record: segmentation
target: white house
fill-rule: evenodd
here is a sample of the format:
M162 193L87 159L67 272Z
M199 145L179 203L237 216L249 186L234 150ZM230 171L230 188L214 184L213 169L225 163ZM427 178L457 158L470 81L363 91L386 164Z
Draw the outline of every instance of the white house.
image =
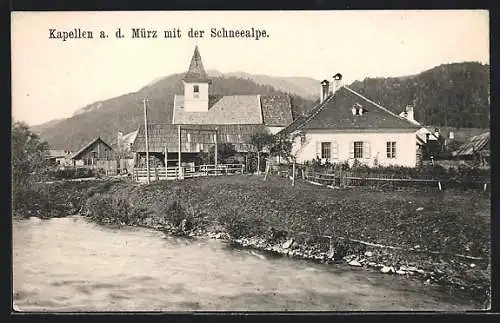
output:
M434 141L438 140L439 132L432 132L426 128L422 126L419 122L415 120L413 106L409 105L407 105L404 111L399 114L399 116L405 118L409 121L420 127L416 134L417 144L421 146L425 144L430 141Z
M379 165L383 166L394 165L413 167L417 166L417 156L418 146L416 138L420 126L404 117L400 117L341 83L342 76L338 73L334 78L331 88L329 82L325 80L321 83L321 91L320 102L307 117L297 120L280 132L293 140L292 151L298 164L318 158L325 162L343 162L347 161L351 164L356 160L369 166Z

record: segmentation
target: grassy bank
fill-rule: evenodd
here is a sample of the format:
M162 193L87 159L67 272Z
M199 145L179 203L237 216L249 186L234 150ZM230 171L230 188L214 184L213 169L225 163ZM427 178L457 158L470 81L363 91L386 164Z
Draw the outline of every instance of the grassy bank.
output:
M193 235L229 236L232 241L248 247L258 248L285 255L308 258L323 262L345 261L354 266L361 266L384 272L419 277L428 283L439 283L467 293L478 300L485 298L490 285L489 257L490 253L490 197L481 192L445 190L441 192L395 191L387 192L356 188L337 190L315 186L299 181L291 188L289 180L273 177L264 182L263 177L245 176L231 176L214 178L196 178L179 181L157 182L146 186L120 180L104 182L69 184L64 185L79 185L78 189L70 189L82 196L78 203L89 217L98 222L151 227L173 233L178 232L182 221L186 218L185 229Z
M31 217L49 218L56 217L64 217L70 215L77 214L85 203L87 197L87 193L104 183L104 180L94 179L89 180L75 181L60 181L41 183L34 183L28 188L19 190L13 198L12 208L14 217L22 218Z

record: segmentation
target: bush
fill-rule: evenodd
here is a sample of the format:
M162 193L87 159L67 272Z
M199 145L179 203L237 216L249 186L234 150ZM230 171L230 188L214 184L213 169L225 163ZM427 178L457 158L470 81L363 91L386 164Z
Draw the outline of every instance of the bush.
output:
M94 187L90 187L87 192L87 197L90 197L96 194L101 194L109 192L112 186L112 183L107 181L108 182L100 183Z
M187 213L185 209L182 204L181 204L176 200L166 205L160 212L166 220L170 223L175 226L179 226L181 224L182 220L187 219Z
M100 223L115 224L123 224L127 225L133 222L135 213L131 208L129 202L125 199L109 194L101 194L97 193L87 199L85 206L86 211L88 216Z
M253 152L249 153L248 154L246 160L246 171L249 173L253 173L257 171L257 154Z
M185 230L190 231L196 228L201 228L205 227L206 223L205 214L197 212L193 206L183 204L177 200L175 200L162 207L159 211L160 216L167 222L173 226L179 228L183 220L186 220L186 225Z
M232 213L224 213L218 216L218 222L224 227L231 238L235 238L250 237L267 233L266 227L264 222L262 219L243 216Z
M49 213L51 209L50 204L50 200L48 195L45 191L38 188L32 188L28 189L17 190L13 191L12 204L13 212L16 217L27 217L34 216L43 217Z
M57 180L69 179L84 178L93 177L97 175L97 172L92 170L93 169L85 168L62 168L60 169L48 171L48 174L50 178Z

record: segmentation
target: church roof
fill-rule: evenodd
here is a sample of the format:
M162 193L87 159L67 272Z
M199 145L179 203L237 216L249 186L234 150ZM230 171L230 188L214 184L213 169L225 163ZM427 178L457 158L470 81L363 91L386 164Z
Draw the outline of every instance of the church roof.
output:
M242 95L220 96L209 96L209 108L207 112L193 112L185 111L184 104L184 95L175 95L173 114L173 123L176 124L263 124L260 104L258 95Z
M186 82L211 82L204 68L200 54L197 46L196 46L190 63L189 68L185 75L183 79Z
M173 113L173 124L263 124L267 126L278 126L283 127L292 123L292 113L290 97L286 96L236 95L220 96L210 95L208 111L204 112L189 112L184 109L184 95L175 95Z

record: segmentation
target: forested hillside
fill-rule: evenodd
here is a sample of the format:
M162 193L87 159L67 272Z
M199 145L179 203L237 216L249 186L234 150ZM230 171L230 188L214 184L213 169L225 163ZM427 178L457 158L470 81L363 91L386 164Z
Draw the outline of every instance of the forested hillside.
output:
M413 76L390 78L368 78L362 81L354 82L351 87L366 96L388 108L395 113L401 112L407 104L413 104L415 108L415 119L424 124L431 124L437 126L464 128L489 128L489 65L471 62L442 65Z
M76 150L96 136L101 136L105 141L113 142L117 135L118 131L125 133L136 130L144 122L142 98L148 98L148 120L152 123L156 122L168 123L172 122L173 99L175 94L183 94L182 74L174 74L141 89L137 92L124 95L104 101L96 102L81 109L71 117L46 127L38 126L41 137L50 144L51 149L67 149ZM230 95L241 94L286 95L270 86L259 85L249 80L232 77L214 77L210 89L211 94ZM292 107L294 116L305 114L312 108L313 102L292 94Z

